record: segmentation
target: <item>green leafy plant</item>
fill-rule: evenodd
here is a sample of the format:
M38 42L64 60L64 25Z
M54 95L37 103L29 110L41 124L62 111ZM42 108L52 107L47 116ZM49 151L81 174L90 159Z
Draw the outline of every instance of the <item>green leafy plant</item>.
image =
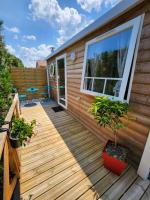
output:
M4 22L0 21L0 128L3 123L6 116L7 112L9 108L10 99L9 97L11 89L11 84L10 75L7 63L7 51L5 47L2 31L3 29L3 23Z
M9 109L11 103L11 99L10 95L12 91L12 86L10 74L10 69L13 67L24 67L22 61L18 58L16 58L16 56L10 54L7 49L5 45L3 33L3 22L4 21L0 20L0 127L3 125L4 121L4 120Z
M102 96L100 97L96 97L89 110L90 114L91 112L92 114L99 124L104 127L108 127L111 128L114 134L114 135L115 146L117 146L117 130L122 128L126 125L122 124L121 117L126 117L127 119L128 108L128 104L118 101L111 100L107 97L106 96Z
M36 123L36 121L34 120L31 121L31 123L24 122L26 121L22 118L14 118L12 124L11 133L11 137L16 138L18 138L21 145L25 145L28 139L30 139L33 133L33 129Z

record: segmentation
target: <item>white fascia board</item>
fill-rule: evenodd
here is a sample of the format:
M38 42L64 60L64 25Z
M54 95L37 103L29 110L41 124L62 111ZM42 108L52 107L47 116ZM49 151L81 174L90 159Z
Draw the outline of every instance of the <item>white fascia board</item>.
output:
M100 17L94 22L78 33L65 43L48 56L46 57L46 61L47 60L52 57L59 53L61 51L68 47L76 42L89 34L99 28L103 26L110 21L118 17L122 14L126 12L130 9L136 6L145 0L122 0L121 2L117 4L117 5Z

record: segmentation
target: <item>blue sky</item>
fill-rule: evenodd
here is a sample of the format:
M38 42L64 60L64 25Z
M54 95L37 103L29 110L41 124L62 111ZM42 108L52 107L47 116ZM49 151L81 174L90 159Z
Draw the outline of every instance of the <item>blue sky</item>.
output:
M10 53L14 54L20 58L21 58L23 62L26 67L34 67L36 59L42 59L46 57L51 51L51 47L53 46L57 48L76 33L83 29L86 26L117 4L121 0L12 0L0 0L0 17L4 22L4 28L5 42Z

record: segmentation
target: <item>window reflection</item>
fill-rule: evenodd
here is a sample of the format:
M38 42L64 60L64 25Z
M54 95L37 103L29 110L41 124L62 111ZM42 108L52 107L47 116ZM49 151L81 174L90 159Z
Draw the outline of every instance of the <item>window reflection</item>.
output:
M120 79L119 81L117 80L108 80L106 81L105 94L118 97L119 95L121 83Z
M130 28L105 39L90 45L89 44L87 56L86 71L86 76L89 77L109 77L122 78L127 55L130 39L132 29Z
M104 84L105 80L103 79L95 79L94 82L93 87L93 91L96 92L103 93Z
M92 79L86 78L85 77L84 84L84 89L87 90L92 90Z
M84 89L99 93L103 93L109 95L118 97L119 95L121 85L125 66L129 47L132 29L131 27L120 32L97 42L91 43L93 44L88 45L86 64L85 76L84 81Z

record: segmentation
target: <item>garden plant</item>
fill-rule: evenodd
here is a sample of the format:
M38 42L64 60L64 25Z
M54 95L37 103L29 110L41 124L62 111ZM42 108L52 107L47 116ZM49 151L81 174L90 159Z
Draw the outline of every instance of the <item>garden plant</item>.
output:
M15 148L20 147L18 146L26 145L27 141L32 137L33 133L34 126L36 125L36 121L34 120L31 121L31 123L26 122L23 118L14 118L12 122L12 126L10 132L10 139L11 145Z
M123 146L119 144L117 144L117 138L118 130L125 127L125 125L122 121L122 117L124 117L128 119L127 112L128 114L128 104L120 101L110 100L108 97L104 96L99 96L101 97L96 97L89 110L97 121L99 125L105 127L109 127L112 131L114 135L114 142L110 141L108 141L105 147L104 152L111 156L111 162L113 163L112 157L115 158L121 162L125 162L127 157L128 151L128 149ZM110 166L109 169L111 168Z
M3 125L4 121L5 118L11 104L11 95L10 95L12 91L12 87L10 73L10 69L15 66L16 67L23 67L22 61L18 58L17 58L13 55L10 54L7 49L4 42L3 31L3 23L0 19L0 127Z

